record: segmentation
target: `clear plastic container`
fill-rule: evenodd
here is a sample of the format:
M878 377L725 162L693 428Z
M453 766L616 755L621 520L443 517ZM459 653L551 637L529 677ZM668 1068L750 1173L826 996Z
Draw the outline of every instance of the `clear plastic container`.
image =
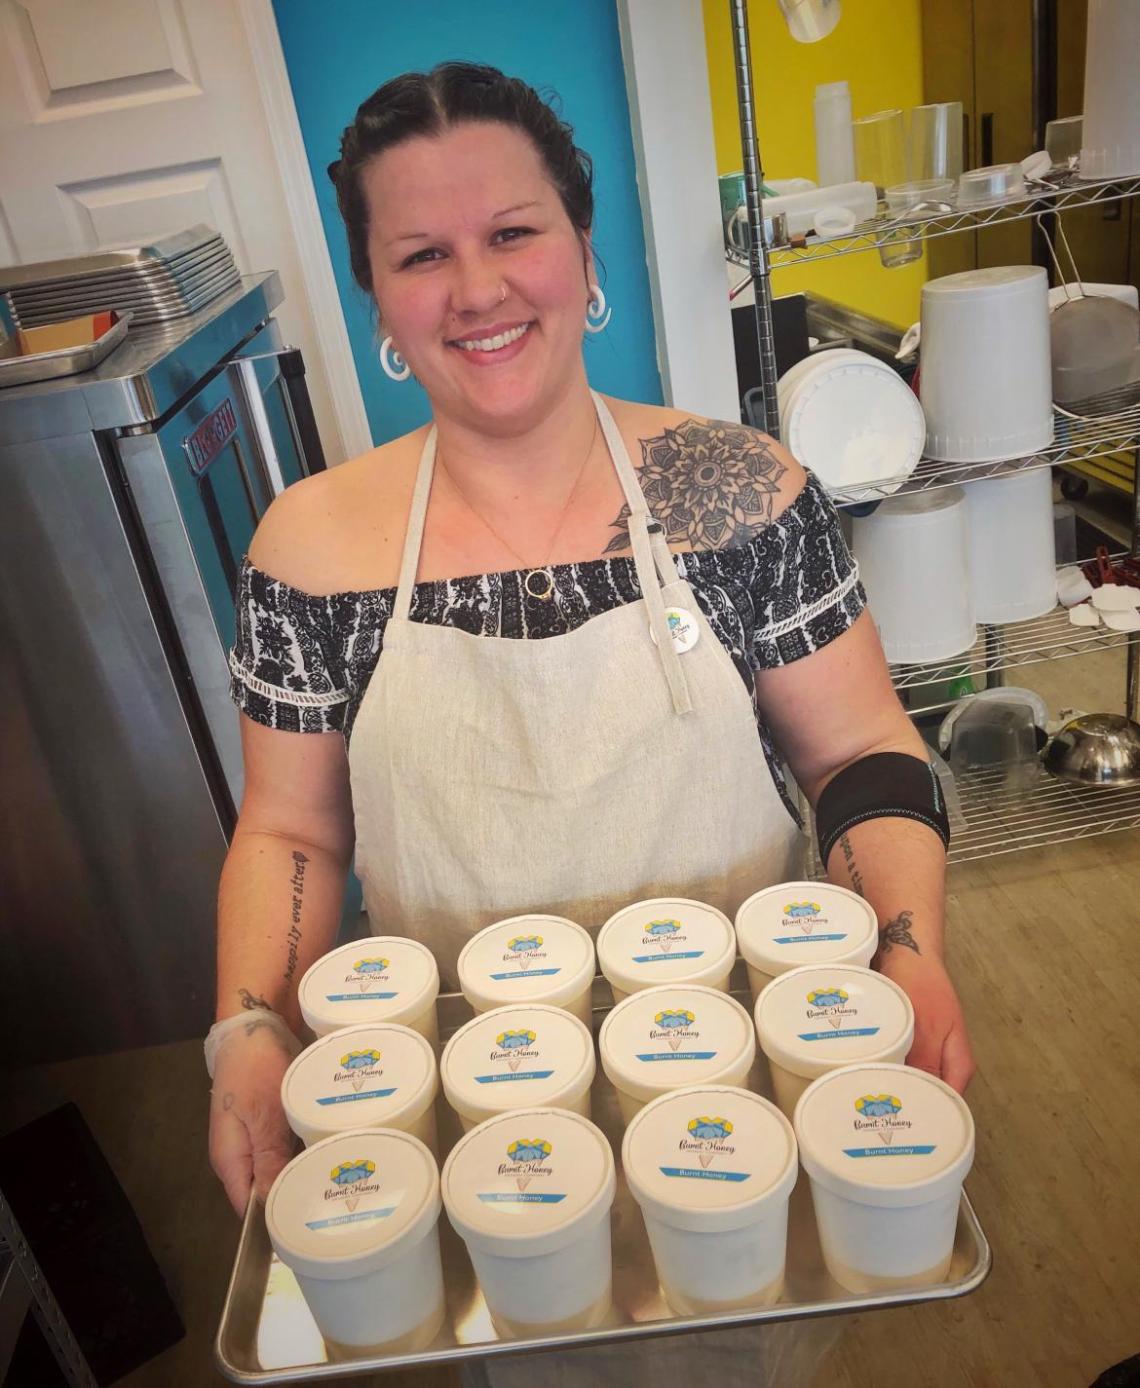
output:
M1020 164L1008 163L967 171L960 176L958 183L958 209L965 210L972 207L1024 196L1025 188L1024 174Z
M908 153L911 178L918 180L957 179L963 171L962 145L963 125L963 105L958 101L919 105L911 109L908 138Z
M1036 781L1039 772L1034 712L1028 704L1016 701L976 700L970 702L954 723L951 735L950 764L955 777L982 772L996 774L1007 790L1027 789Z

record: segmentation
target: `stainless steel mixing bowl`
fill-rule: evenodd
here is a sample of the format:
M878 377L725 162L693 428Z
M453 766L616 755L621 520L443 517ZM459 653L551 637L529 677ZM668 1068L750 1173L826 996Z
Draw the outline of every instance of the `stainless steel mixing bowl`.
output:
M1123 787L1140 785L1140 724L1118 714L1096 713L1077 717L1068 723L1055 735L1046 748L1043 757L1045 768L1060 778L1084 785Z

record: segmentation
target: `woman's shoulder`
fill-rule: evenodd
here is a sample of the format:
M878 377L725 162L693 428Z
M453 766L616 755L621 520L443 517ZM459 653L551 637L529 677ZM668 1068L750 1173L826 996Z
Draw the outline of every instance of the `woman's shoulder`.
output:
M795 503L807 484L808 475L787 449L763 432L740 422L718 420L674 407L612 400L610 406L628 447L652 513L663 523L672 546L700 550L727 548L748 543Z
M385 558L399 553L418 458L427 431L426 426L347 461L296 482L275 499L262 518L250 546L249 559L255 567L286 584L314 596L371 589L390 566Z

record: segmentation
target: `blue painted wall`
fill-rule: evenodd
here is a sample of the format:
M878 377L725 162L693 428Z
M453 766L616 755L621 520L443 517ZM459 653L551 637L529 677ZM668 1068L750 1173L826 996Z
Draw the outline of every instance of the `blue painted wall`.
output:
M595 247L606 267L601 278L614 314L605 332L586 340L585 353L591 385L609 394L655 403L662 400L615 0L547 0L535 5L505 0L274 0L275 13L374 442L381 443L421 425L430 414L426 395L414 381L397 384L384 377L377 360L371 303L351 279L345 235L325 168L339 153L339 138L361 101L387 79L407 70L425 70L450 58L488 63L560 96L562 113L595 163Z

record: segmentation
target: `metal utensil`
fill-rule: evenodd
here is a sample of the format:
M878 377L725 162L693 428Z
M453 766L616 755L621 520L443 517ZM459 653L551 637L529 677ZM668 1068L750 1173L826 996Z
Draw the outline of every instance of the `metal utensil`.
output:
M1140 785L1140 725L1123 715L1104 713L1080 715L1065 725L1048 744L1043 755L1044 766L1052 775L1078 784L1112 787L1130 787Z

